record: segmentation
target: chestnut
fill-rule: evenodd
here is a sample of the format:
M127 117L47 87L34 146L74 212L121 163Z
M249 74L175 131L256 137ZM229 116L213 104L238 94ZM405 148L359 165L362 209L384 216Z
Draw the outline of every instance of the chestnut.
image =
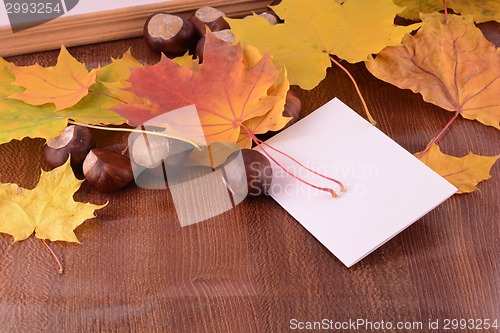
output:
M214 36L223 41L229 43L234 43L235 39L234 35L230 29L223 29L225 30L217 31L212 33L213 35ZM199 39L199 40L197 44L195 53L201 64L203 61L204 46L206 37L204 36Z
M70 162L73 169L80 169L85 158L90 150L95 147L95 142L89 129L81 126L70 125L64 129L61 135L55 138L48 140L43 151L45 161L50 168L56 168L64 164L71 154L71 160Z
M98 190L102 192L112 192L121 189L130 183L134 178L130 161L127 157L121 154L101 148L94 148L88 154L83 164L83 172L87 181Z
M231 28L224 18L225 14L219 10L212 7L202 7L195 11L195 12L189 20L193 25L200 36L204 36L206 33L207 26L210 31L214 32Z
M302 106L301 100L290 90L289 90L286 97L286 100L284 108L283 115L287 117L292 117L292 118L287 124L284 128L286 128L290 126L299 120L301 114Z
M266 194L270 188L273 174L270 162L263 154L255 150L247 149L243 149L240 151L236 151L229 155L221 167L223 168L225 180L233 193L239 197L248 195L251 196L258 196ZM242 158L243 163L240 162Z
M157 13L150 16L145 23L143 34L145 42L150 49L156 52L161 52L170 57L174 57L183 55L189 50L193 49L196 44L197 38L197 34L195 29L191 23L186 19L182 17L165 13Z
M146 171L151 175L163 177L163 169L169 175L175 175L182 169L185 161L194 148L194 146L181 140L155 135L140 135L136 138L131 140L130 149L129 147L130 156L134 166L143 170L134 170L137 174Z

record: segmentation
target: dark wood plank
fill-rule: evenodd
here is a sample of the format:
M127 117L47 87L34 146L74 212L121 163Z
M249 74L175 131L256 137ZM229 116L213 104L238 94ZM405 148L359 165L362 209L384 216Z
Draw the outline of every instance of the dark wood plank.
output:
M499 209L500 167L497 163L492 170L494 177L480 185L480 192L453 197L355 266L347 269L274 201L267 197L246 200L234 209L200 224L184 228L177 224L173 203L166 192L131 187L112 195L98 193L85 183L76 196L78 200L99 203L109 201L109 205L97 213L98 217L76 228L81 245L58 243L50 244L65 265L65 273L60 277L50 256L39 239L30 239L13 245L10 236L0 234L0 332L289 332L289 320L316 321L326 318L338 321L361 318L373 321L423 321L450 318L500 318L500 272L498 258L500 251L498 215ZM346 66L356 78L381 129L408 150L413 152L422 149L450 118L452 114L422 101L420 96L384 83L371 76L362 64ZM26 140L0 145L0 182L17 182L25 187L35 187L41 167L46 168L41 157L42 140ZM483 154L498 154L499 131L476 122L459 119L441 142L444 151L458 155L466 154L469 150ZM319 87L308 92L293 88L304 102L304 116L336 96L362 114L362 106L349 80L342 71L332 68ZM147 50L139 38L70 49L71 53L91 67L103 65L132 47L132 53L146 63L155 63L159 58ZM57 52L48 52L8 59L18 64L54 64ZM100 146L109 146L123 141L125 137L95 131Z

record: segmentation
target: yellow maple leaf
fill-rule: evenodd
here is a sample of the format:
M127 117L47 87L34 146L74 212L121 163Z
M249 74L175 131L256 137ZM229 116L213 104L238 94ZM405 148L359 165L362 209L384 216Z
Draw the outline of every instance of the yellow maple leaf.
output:
M274 85L267 92L269 96L275 96L279 98L273 108L264 115L251 118L245 121L244 124L245 128L254 134L261 134L266 133L269 131L278 131L286 126L286 124L293 118L284 116L283 113L286 101L286 97L290 86L286 69L281 72L280 77ZM263 57L258 48L250 45L242 45L244 56L243 62L246 66L251 67L255 66ZM251 148L253 140L246 131L242 129L239 137L237 143L240 148Z
M73 120L81 123L103 125L119 125L126 123L126 119L111 111L112 108L124 102L141 104L142 100L138 99L134 94L125 90L131 85L127 81L130 75L132 69L142 67L141 63L131 55L130 49L121 58L117 59L113 58L111 63L103 67L98 68L96 72L96 83L90 87L91 93L84 97L74 106L64 110L58 111L58 115L64 115Z
M96 90L104 93L105 96L109 94L109 95L114 97L114 99L109 99L105 105L106 108L110 110L114 107L122 103L137 104L148 104L147 99L139 98L133 93L127 90L132 85L128 81L132 71L143 66L138 60L134 58L129 49L121 58L117 59L112 58L112 63L97 70L97 79Z
M447 0L446 3L448 9L453 9L454 13L459 13L463 15L472 15L476 23L491 21L495 21L500 22L500 1L484 0ZM406 9L398 15L406 19L419 20L419 13L428 13L437 12L444 9L443 0L394 0L394 3L402 7L406 7Z
M103 83L121 82L125 87L130 85L126 81L130 76L132 69L142 67L142 65L137 59L132 56L130 49L123 54L121 58L113 58L111 63L103 67L97 69L96 77L96 81Z
M442 14L435 13L427 15L422 15L423 24L421 29L413 36L407 35L403 40L403 45L386 48L366 63L368 70L378 78L403 89L410 89L416 93L420 93L425 101L436 105L444 109L457 112L465 118L479 121L484 124L500 129L500 50L484 38L480 30L475 27L471 17L453 15L449 15L447 24Z
M186 52L183 56L180 56L173 59L174 62L181 66L189 68L196 71L201 69L201 65L198 58L193 59L193 57L188 53L190 52Z
M16 66L0 58L0 122L1 126L0 131L0 144L8 142L14 139L20 140L25 137L39 137L49 139L59 135L67 125L67 118L58 114L55 111L53 105L45 105L41 107L33 106L25 103L19 100L7 98L13 94L22 91L22 88L12 85L15 78L11 70Z
M128 51L119 59L112 59L112 63L96 70L97 81L90 88L91 92L73 106L57 112L54 104L50 103L39 106L29 104L19 99L9 98L9 96L24 94L25 88L13 84L16 78L13 72L18 68L13 64L6 61L0 57L0 144L15 139L19 140L25 137L49 139L58 136L67 125L69 119L80 123L102 125L120 125L127 121L109 109L121 103L119 100L132 100L138 104L144 102L125 90L130 84L126 81L130 75L130 70L142 66ZM109 83L111 89L106 88ZM113 94L116 87L117 94Z
M261 134L266 133L269 131L278 131L286 126L293 117L287 117L283 115L283 112L286 101L286 96L289 89L289 83L286 77L286 72L284 72L284 79L280 83L275 85L268 90L268 95L279 97L279 99L271 110L262 116L254 117L245 121L243 124L247 130L254 134ZM237 143L240 148L251 148L253 140L246 131L242 129L239 137Z
M133 69L142 67L142 64L132 56L129 49L120 59L116 59L112 58L112 63L104 67L98 69L97 74L97 82L102 83L103 86L107 88L111 95L119 99L128 103L140 103L140 100L132 93L126 90L132 85L127 81L130 76ZM119 102L115 100L113 105L108 106L111 108L119 103Z
M46 68L37 64L29 66L11 68L12 73L15 75L16 79L12 84L26 88L25 92L12 94L10 98L18 99L32 105L42 105L48 103L53 103L56 107L56 111L71 107L77 103L88 94L90 86L96 82L96 70L88 71L84 64L79 62L73 57L70 54L64 46L62 46L56 66Z
M273 9L286 23L271 26L268 21L256 15L245 20L227 19L237 39L258 47L262 53L268 48L273 57L274 62L278 68L286 67L289 75L290 84L297 84L306 89L313 89L326 75L326 69L331 66L330 55L335 55L352 63L366 60L368 55L378 52L386 46L399 44L405 34L417 28L418 24L403 27L394 25L393 21L397 13L403 10L390 0L350 0L341 5L333 0L317 0L313 1L293 0L285 0Z
M459 158L442 153L438 145L433 144L430 148L420 159L424 163L443 177L456 187L458 188L458 194L467 193L477 190L476 184L491 177L490 172L493 165L500 157L500 155L494 156L482 156L471 153L463 157ZM418 156L419 152L414 155Z
M15 241L26 240L34 231L37 238L53 241L79 242L73 230L86 220L94 217L94 211L107 205L98 205L76 202L72 199L74 194L80 187L82 181L75 178L68 159L64 165L49 172L42 171L39 183L36 188L32 190L24 189L15 184L0 184L0 232L12 235Z

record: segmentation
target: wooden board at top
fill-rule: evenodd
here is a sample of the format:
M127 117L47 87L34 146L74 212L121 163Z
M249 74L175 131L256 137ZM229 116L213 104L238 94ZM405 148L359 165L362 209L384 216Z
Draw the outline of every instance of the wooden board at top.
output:
M108 3L100 6L101 0L95 0L95 12L89 11L89 7L86 3L81 15L78 11L63 16L38 26L25 30L13 33L9 25L5 25L7 13L2 13L3 17L0 28L0 56L4 57L41 51L56 49L63 45L68 47L141 36L145 21L150 14L157 12L163 12L174 13L188 17L197 9L204 6L211 6L219 9L229 16L236 17L248 14L254 11L262 11L270 4L271 0L175 0L168 1L156 0L149 0L139 1L142 5L120 8L113 7ZM129 0L132 4L138 0ZM93 0L79 0L87 2Z

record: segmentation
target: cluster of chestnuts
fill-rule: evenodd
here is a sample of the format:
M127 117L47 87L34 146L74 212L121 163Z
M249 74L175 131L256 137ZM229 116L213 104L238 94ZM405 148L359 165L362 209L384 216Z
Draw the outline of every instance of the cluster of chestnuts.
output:
M112 192L122 189L134 180L134 170L147 173L151 176L165 177L164 172L168 172L171 177L182 170L185 161L193 149L192 145L179 140L153 135L138 135L129 140L128 155L102 148L96 148L95 140L87 127L71 125L65 129L61 135L48 141L44 147L43 154L47 165L52 169L63 165L70 157L70 162L75 173L83 173L84 177L93 187L102 192ZM259 152L247 148L230 155L219 168L223 169L226 182L232 191L237 191L239 195L257 196L267 193L271 185L272 172L269 160ZM233 163L238 155L242 157L243 163Z
M116 191L126 186L133 180L134 176L129 158L119 153L101 148L95 148L95 141L89 129L81 126L69 125L60 136L49 140L44 147L43 153L45 161L50 168L55 168L63 165L70 157L70 162L73 169L76 173L82 172L89 183L101 192L111 192Z
M102 192L112 192L122 189L134 180L134 175L143 172L162 177L164 168L170 175L179 170L194 147L182 141L154 135L138 135L129 139L128 155L103 148L97 148L91 132L87 127L71 125L65 128L61 135L48 141L44 147L43 154L47 165L52 169L63 165L70 158L71 166L76 174L83 174L85 178L93 187Z
M214 36L226 42L233 43L235 38L230 29L229 25L224 18L226 15L218 9L211 7L202 7L195 11L189 19L181 16L160 12L152 15L148 18L144 26L143 36L146 44L152 51L164 53L167 57L175 57L184 55L187 52L196 57L202 62L204 49L205 37L207 29L212 32ZM272 24L277 24L279 19L272 11L258 14L266 19Z

